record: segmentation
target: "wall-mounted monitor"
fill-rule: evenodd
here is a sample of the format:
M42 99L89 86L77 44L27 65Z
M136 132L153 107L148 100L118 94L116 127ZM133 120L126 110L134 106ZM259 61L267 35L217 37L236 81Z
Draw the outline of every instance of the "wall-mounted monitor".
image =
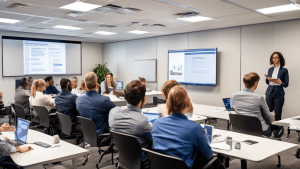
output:
M217 58L217 48L209 48L205 49L198 49L176 50L168 50L168 80L172 80L172 79L176 80L179 84L194 85L199 85L216 86Z
M82 75L81 62L81 42L71 41L56 40L15 37L3 36L2 39L3 63L2 61L3 67L2 68L3 76L13 76L36 75Z

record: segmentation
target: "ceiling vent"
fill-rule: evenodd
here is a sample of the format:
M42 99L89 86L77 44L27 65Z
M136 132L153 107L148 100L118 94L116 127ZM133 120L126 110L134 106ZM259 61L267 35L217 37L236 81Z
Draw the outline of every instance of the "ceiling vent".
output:
M126 14L125 15L137 12L142 11L142 10L134 8L123 8L121 9L116 11L116 13L122 14Z
M161 24L153 24L150 26L159 27L167 27L165 25Z
M133 22L128 25L126 26L147 26L150 24L138 22Z
M118 26L114 25L106 25L102 24L104 25L100 25L97 27L102 28L113 28Z
M107 5L96 9L96 10L101 13L108 13L117 12L115 11L119 10L123 8L120 6L109 4Z
M71 11L73 12L69 12L64 15L75 18L76 17L83 16L84 14L84 12L83 12Z
M174 15L178 15L177 16L182 18L186 17L190 17L199 15L199 13L195 12L187 12L185 13L178 13Z
M6 7L9 9L18 8L25 8L29 5L26 4L18 3L14 3Z

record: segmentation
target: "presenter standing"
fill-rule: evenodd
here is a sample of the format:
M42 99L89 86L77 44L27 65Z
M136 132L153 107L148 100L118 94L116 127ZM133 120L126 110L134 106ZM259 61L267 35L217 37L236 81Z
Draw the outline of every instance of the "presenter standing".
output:
M285 67L284 69L285 64L285 60L283 56L280 52L275 52L271 55L270 60L270 65L273 65L273 67L269 68L267 76L265 73L266 79L266 83L269 85L266 92L266 101L269 108L270 112L275 111L275 119L276 121L281 120L282 114L282 109L284 102L285 98L284 97L285 93L283 87L288 87L289 83L289 78L288 71Z

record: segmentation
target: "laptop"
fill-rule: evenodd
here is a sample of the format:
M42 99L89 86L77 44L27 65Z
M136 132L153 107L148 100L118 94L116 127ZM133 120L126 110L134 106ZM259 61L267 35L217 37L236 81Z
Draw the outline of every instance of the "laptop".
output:
M123 89L123 81L117 81L117 89Z
M212 141L213 135L214 126L204 124L200 124L205 131L206 135L207 133L209 143L213 142Z
M223 98L224 105L227 111L234 111L234 110L231 106L231 102L230 98Z
M12 140L17 144L14 146L19 146L25 144L26 144L28 132L29 127L30 123L29 121L19 118L17 120L17 126L15 134L15 140Z
M148 121L148 122L153 123L159 118L159 114L158 113L154 113L144 112L144 115L147 117Z

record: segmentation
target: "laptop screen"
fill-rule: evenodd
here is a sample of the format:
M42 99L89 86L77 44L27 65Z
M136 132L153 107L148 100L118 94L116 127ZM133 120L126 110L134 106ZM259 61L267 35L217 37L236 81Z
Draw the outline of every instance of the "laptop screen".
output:
M18 118L17 127L15 134L15 139L22 142L26 143L27 139L27 136L30 122L20 118Z
M157 120L159 118L159 114L157 113L152 113L144 112L144 114L147 118L149 120L147 121L152 123L156 121L156 118Z
M117 89L123 89L123 81L117 81Z
M231 106L231 102L230 98L224 98L223 101L226 109L229 110L227 109L232 109Z
M214 127L210 125L207 125L201 124L202 127L205 131L208 137L209 144L210 143L212 142L213 131Z

